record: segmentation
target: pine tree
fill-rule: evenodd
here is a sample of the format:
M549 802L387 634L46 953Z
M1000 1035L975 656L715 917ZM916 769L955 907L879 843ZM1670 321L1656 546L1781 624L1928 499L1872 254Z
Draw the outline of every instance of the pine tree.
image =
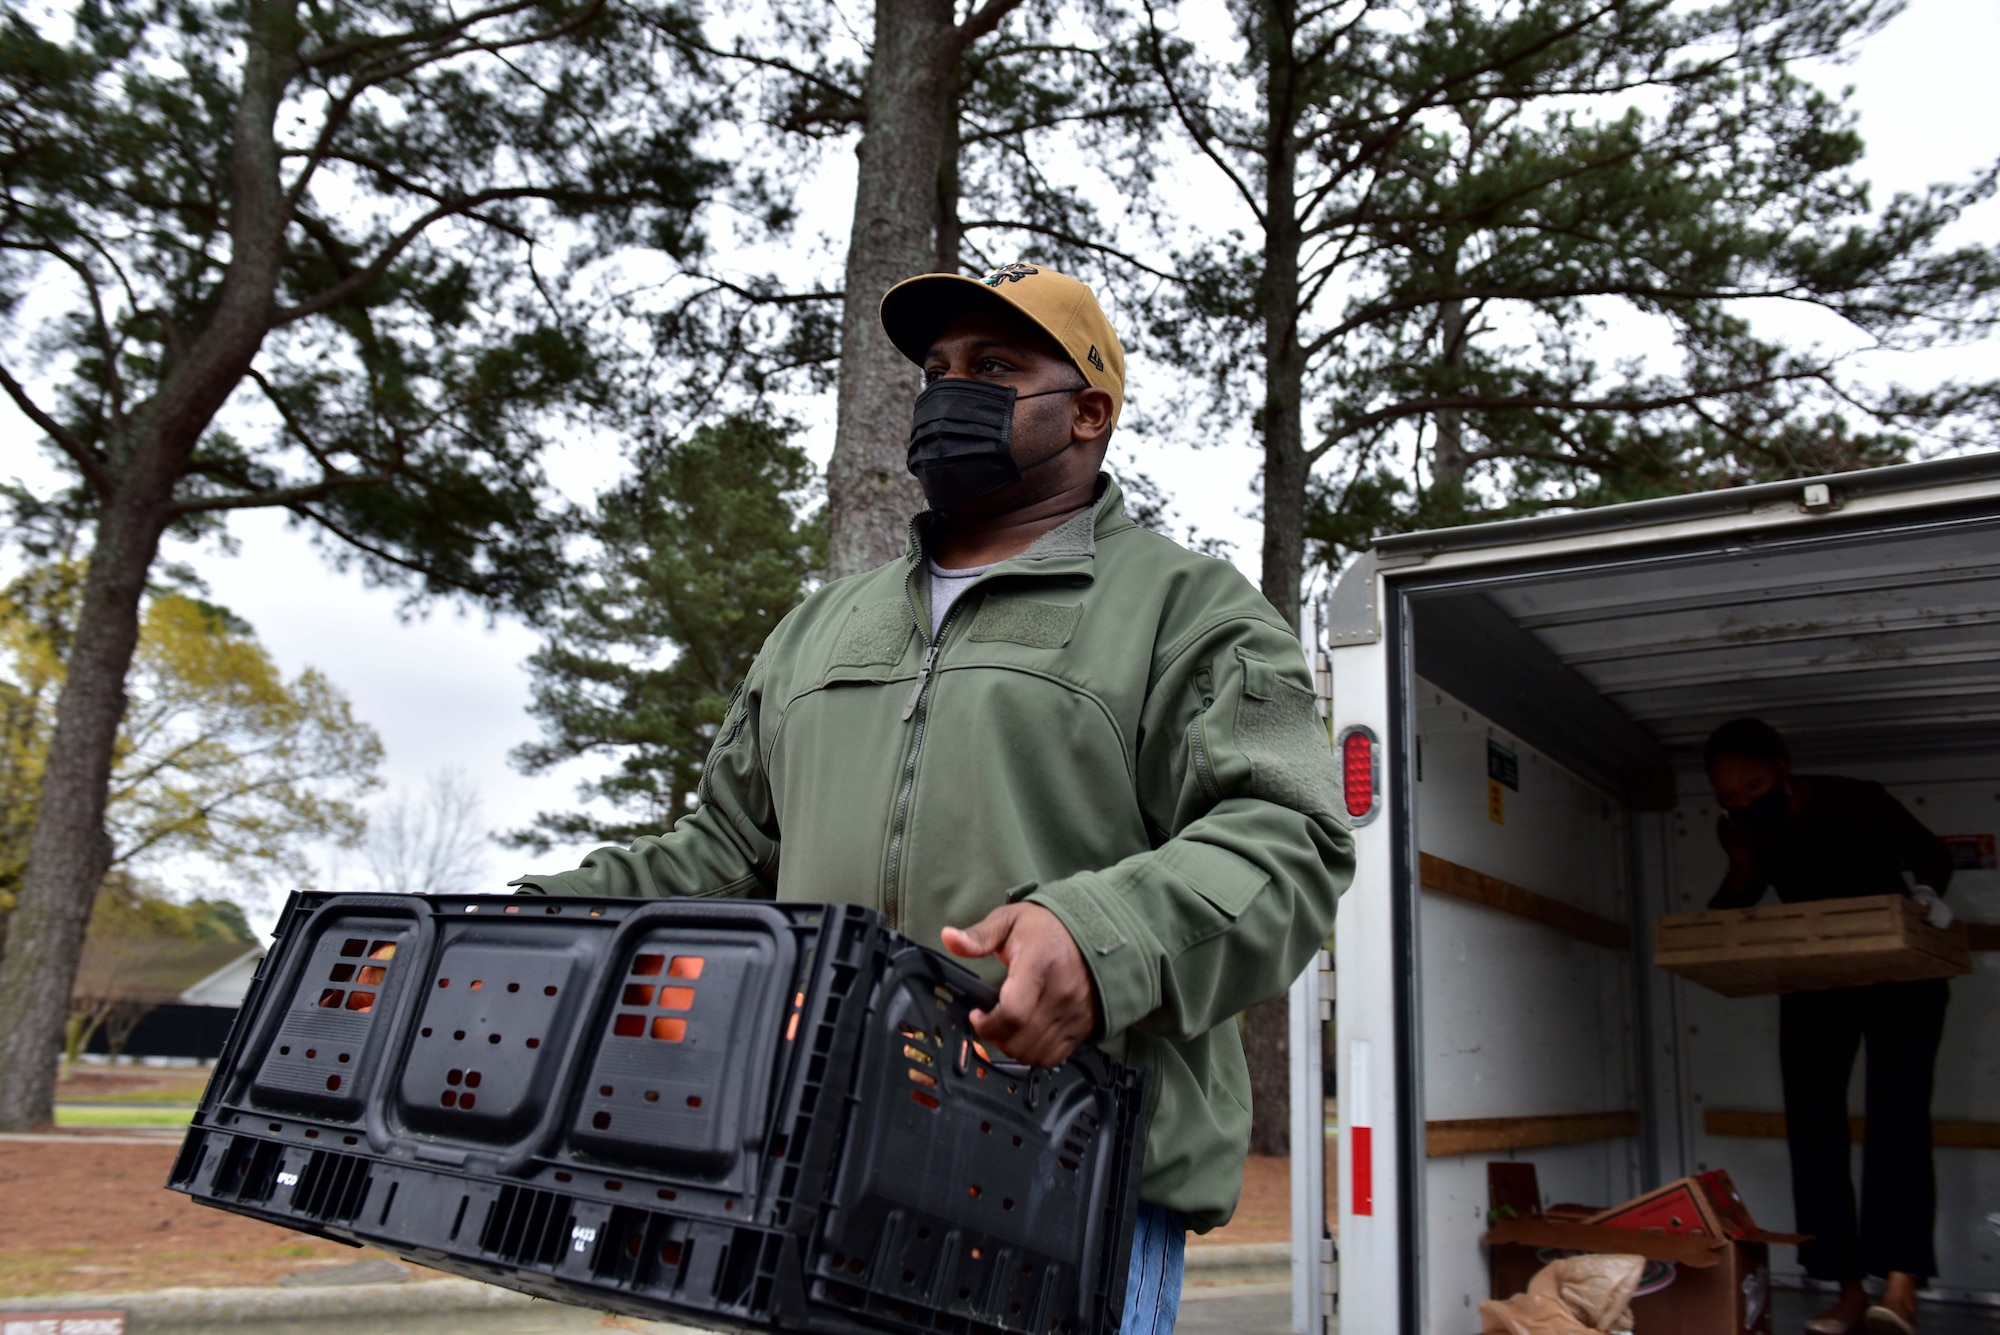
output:
M90 528L81 608L41 785L41 806L0 978L0 1129L48 1121L63 1009L107 856L103 810L144 592L164 535L215 533L232 510L281 508L368 578L429 596L532 610L545 603L562 573L563 512L542 483L538 451L565 414L605 405L603 344L569 297L579 266L633 244L685 255L700 243L691 218L717 173L689 147L699 124L685 97L671 36L687 26L672 0L543 0L466 8L428 0L165 0L127 5L77 0L61 12L11 7L0 24L0 322L10 345L0 387L42 434L75 485L53 502Z
M814 475L804 453L790 442L791 428L752 416L733 416L695 430L687 440L645 450L633 475L601 497L590 530L596 550L545 645L532 658L532 713L541 723L544 737L515 751L516 766L535 774L580 756L608 756L617 762L609 774L584 783L581 796L608 802L616 814L606 818L586 810L540 814L534 827L514 833L509 842L544 852L557 840L623 843L667 830L694 805L703 763L731 696L777 621L801 600L825 556L821 516L802 517L799 504Z

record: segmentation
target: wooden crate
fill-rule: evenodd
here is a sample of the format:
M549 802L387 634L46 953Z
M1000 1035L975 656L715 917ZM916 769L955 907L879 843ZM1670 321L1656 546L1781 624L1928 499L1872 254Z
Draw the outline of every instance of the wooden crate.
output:
M1810 991L1887 982L1949 977L1971 972L1970 953L1964 924L1940 931L1926 922L1922 908L1907 896L1893 894L1663 916L1655 920L1654 964L1729 997Z

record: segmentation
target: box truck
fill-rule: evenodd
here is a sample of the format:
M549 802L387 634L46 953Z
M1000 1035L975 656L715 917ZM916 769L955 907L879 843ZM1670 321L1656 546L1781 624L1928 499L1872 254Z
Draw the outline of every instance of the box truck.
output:
M1532 1161L1545 1201L1613 1204L1690 1173L1726 1168L1763 1228L1792 1225L1774 996L1729 1000L1652 967L1648 929L1658 915L1704 908L1726 865L1700 755L1705 736L1725 719L1756 715L1788 737L1797 770L1876 779L1953 848L1957 870L1948 901L1971 924L2000 924L2000 460L1991 453L1383 539L1350 563L1308 622L1358 845L1359 873L1340 907L1332 958L1293 987L1293 1329L1318 1334L1334 1311L1348 1335L1470 1335L1489 1290L1487 1164ZM2000 929L1973 927L1973 973L1953 981L1933 1108L1938 1184L1936 1293L1976 1303L2000 1292ZM1774 1247L1769 1283L1800 1286L1794 1249ZM1322 1123L1322 1087L1336 1088L1337 1117Z

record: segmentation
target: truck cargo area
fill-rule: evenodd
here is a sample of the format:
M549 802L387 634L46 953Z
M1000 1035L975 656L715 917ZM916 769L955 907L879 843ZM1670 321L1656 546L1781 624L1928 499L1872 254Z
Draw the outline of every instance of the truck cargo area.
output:
M1350 1329L1474 1333L1491 1282L1481 1236L1487 1226L1489 1162L1532 1160L1547 1202L1614 1204L1684 1174L1726 1168L1765 1229L1793 1229L1774 996L1729 1000L1652 967L1648 929L1657 915L1704 909L1725 869L1700 747L1714 726L1740 716L1760 717L1789 739L1796 771L1877 780L1953 848L1958 868L1948 897L1962 921L2000 925L1994 838L2000 831L2000 456L1567 516L1385 540L1340 581L1319 634L1331 661L1333 723L1379 736L1383 817L1358 832L1364 866L1339 925L1340 1211L1343 1324ZM1953 981L1933 1107L1938 1187L1936 1297L1953 1300L1951 1329L2000 1329L2000 927L1974 928L1973 973ZM1794 1248L1773 1247L1770 1277L1781 1291L1801 1286ZM1793 1329L1818 1296L1786 1295L1780 1308ZM1357 1167L1374 1197L1357 1216L1350 1196ZM1357 1125L1374 1160L1356 1165ZM1862 1114L1859 1060L1849 1110Z

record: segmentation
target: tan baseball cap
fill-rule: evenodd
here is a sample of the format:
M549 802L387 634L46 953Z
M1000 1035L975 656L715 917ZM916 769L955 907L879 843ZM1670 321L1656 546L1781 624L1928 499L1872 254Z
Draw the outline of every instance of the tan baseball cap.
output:
M978 278L938 272L910 278L893 286L881 301L880 318L892 342L912 363L922 364L936 338L950 320L966 311L1003 308L1019 313L1051 337L1065 352L1091 385L1108 390L1114 399L1113 423L1122 409L1125 370L1122 346L1089 285L1041 265L1017 261Z

